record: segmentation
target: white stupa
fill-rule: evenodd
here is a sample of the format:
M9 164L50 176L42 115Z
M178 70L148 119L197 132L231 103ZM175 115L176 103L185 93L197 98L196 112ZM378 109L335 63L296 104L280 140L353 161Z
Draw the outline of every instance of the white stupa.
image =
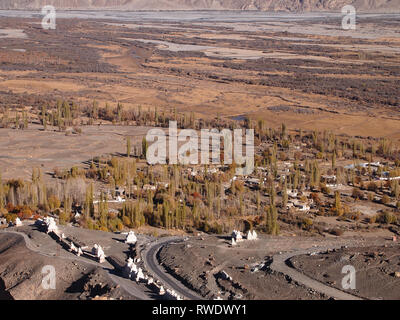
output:
M163 286L162 285L159 289L159 295L164 295L165 294L165 290Z
M143 269L139 268L137 273L136 274L136 282L140 282L143 278L144 280L144 275L142 270Z
M70 251L74 253L77 253L78 251L78 250L74 244L75 243L71 242L70 247Z
M44 217L44 222L46 225L46 232L48 233L53 232L57 233L58 232L58 228L56 223L53 217L46 217L45 219Z
M243 238L241 232L237 230L233 230L232 234L232 238L234 238L236 242L241 241Z
M252 230L248 231L247 238L247 240L257 240L257 235L255 231L250 231Z
M22 226L22 224L21 220L17 217L15 220L15 226L17 227Z
M95 255L99 262L102 263L105 261L105 254L101 246L96 244L95 244L92 250L93 255Z
M135 244L137 242L137 238L134 232L132 231L130 231L127 236L125 242L127 244Z
M178 300L182 300L182 298L174 291L175 290L167 289L167 294L168 294L170 298Z
M129 258L126 265L125 265L123 273L128 278L136 278L137 276L138 270L137 266L134 262L132 258Z

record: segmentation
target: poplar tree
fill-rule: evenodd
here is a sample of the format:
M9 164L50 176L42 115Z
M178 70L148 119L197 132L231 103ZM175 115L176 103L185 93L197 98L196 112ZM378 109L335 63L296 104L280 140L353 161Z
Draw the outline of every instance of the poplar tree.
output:
M282 192L282 208L286 209L288 201L287 186L287 180L285 177L285 179Z
M148 146L148 143L146 137L143 137L142 142L142 154L143 158L146 158Z
M341 199L339 191L336 191L335 194L335 210L338 216L342 215L343 211L342 208Z
M131 141L130 137L127 137L127 150L126 154L127 152L127 157L130 158L131 150Z
M267 207L266 212L266 232L269 234L274 235L278 235L279 233L279 227L277 221L277 210L275 206L273 205L271 205Z
M85 202L85 210L86 218L93 217L94 215L94 188L92 183L87 187L86 191Z
M332 155L332 169L335 169L336 165L336 152L334 151Z
M46 106L44 104L42 107L42 123L44 131L48 130L47 129L47 118L46 114L47 114Z

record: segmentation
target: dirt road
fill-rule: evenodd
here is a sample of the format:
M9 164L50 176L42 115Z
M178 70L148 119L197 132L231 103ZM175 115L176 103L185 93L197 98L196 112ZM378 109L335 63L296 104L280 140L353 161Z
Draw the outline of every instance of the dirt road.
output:
M183 297L190 300L202 300L203 298L185 286L171 275L165 272L158 262L157 258L157 254L162 247L168 244L182 241L182 238L172 237L168 237L149 244L143 253L142 257L144 261L147 271L153 274L153 276L163 283L164 286L173 290Z
M341 248L336 246L326 246L324 247L319 247L311 249L302 250L294 252L289 252L273 256L273 261L271 265L271 269L277 272L280 272L288 276L295 281L301 284L318 292L325 294L326 296L341 300L362 300L361 298L337 289L326 285L309 277L288 266L287 261L294 256L303 255L311 253L317 253L325 251L329 249L336 249Z

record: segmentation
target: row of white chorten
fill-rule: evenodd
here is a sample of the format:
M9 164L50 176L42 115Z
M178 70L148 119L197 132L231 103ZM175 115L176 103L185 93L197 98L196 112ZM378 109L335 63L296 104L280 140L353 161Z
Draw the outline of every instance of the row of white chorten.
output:
M243 237L242 233L238 230L233 230L232 235L231 245L236 245L236 243L244 240ZM246 237L247 240L256 240L258 239L258 235L257 234L254 230L249 230Z
M149 286L152 286L154 290L157 290L159 294L168 297L169 299L182 300L182 298L174 291L169 289L165 290L163 286L157 284L152 277L150 277L144 274L142 269L135 264L140 262L140 259L135 259L135 261L131 258L129 258L123 270L123 274L124 276L137 282L137 283L144 282Z

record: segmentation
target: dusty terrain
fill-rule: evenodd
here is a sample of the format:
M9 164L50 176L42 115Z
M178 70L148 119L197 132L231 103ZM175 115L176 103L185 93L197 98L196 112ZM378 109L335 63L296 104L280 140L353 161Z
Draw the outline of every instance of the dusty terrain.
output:
M87 161L94 157L106 154L113 154L117 155L126 153L126 137L130 137L133 145L141 143L143 137L149 129L145 127L119 126L104 125L100 126L85 126L80 134L66 135L65 132L58 132L54 130L42 131L40 126L31 126L29 130L18 131L10 129L4 129L0 130L0 165L2 169L3 178L30 178L33 168L41 167L46 177L50 177L49 174L54 172L55 168L62 169L71 167L75 165L82 166Z
M138 107L151 108L157 106L164 109L176 108L180 111L193 111L200 117L213 117L218 114L223 117L248 116L254 119L265 119L268 126L274 127L284 122L291 128L326 130L353 135L399 138L399 55L398 16L360 16L355 32L342 30L340 17L288 18L255 18L254 22L228 20L218 17L203 21L187 16L188 20L177 20L185 17L170 15L166 23L151 16L144 21L137 16L123 18L123 23L115 21L116 16L107 21L57 19L57 31L41 30L38 18L2 18L0 26L8 42L0 48L0 89L1 105L38 107L46 103L54 104L57 99L73 100L83 106L90 105L95 98L101 104L122 102L126 108Z
M2 0L0 4L0 8L5 9L37 9L50 4L58 8L71 9L99 9L103 8L131 10L231 10L251 10L274 11L318 11L339 9L345 5L351 4L364 11L387 11L391 9L399 9L394 1L386 0L382 1L372 0L374 1L358 0L349 1L315 0L302 1L294 0L283 0L281 1L267 0L256 1L252 0L238 0L234 1L224 0L202 0L198 1L188 0L165 0L161 1L157 0L100 0L94 1L84 0L80 0L72 2L64 0L55 0L49 1L37 0L32 3L27 3L21 0L14 1L8 0Z
M173 274L179 279L208 298L220 296L226 299L326 299L330 297L305 287L279 272L272 271L269 267L274 259L274 255L278 255L282 252L294 252L314 247L358 245L357 249L350 249L356 252L373 252L375 248L368 248L375 243L387 243L384 237L370 235L367 239L359 236L353 237L329 237L324 239L315 237L270 237L262 236L260 240L240 243L237 247L231 247L227 238L222 237L206 236L192 238L183 244L170 245L162 249L159 255L159 261ZM340 265L331 263L338 260L346 251L337 251L336 256L325 260L324 264L330 268L316 268L315 264L319 261L322 255L294 257L291 261L301 260L301 264L296 263L295 267L309 276L327 282L326 278L322 277L325 272L331 274L330 278L340 279L337 285L341 285L342 275L336 272ZM371 278L360 275L359 282L361 286L370 287L369 294L379 295L379 287L375 292L374 283ZM382 280L382 275L380 278L382 287L395 285L392 277L387 277ZM224 270L233 280L224 280L221 274ZM396 269L395 257L391 264ZM395 297L395 293L386 298ZM319 270L316 276L314 270ZM357 271L360 266L356 265Z
M122 298L129 299L129 295L117 288L108 277L102 268L97 267L80 262L75 262L74 260L62 259L56 257L49 257L38 254L31 251L27 248L22 237L17 235L0 234L0 250L2 253L0 259L0 287L1 295L10 299L25 300L70 300L94 298L97 296L102 296L115 299ZM54 266L56 273L56 289L45 289L42 285L42 281L46 274L42 274L42 268L49 265Z
M398 244L390 245L365 248L351 248L332 251L319 254L312 256L300 256L290 259L291 263L296 269L300 270L311 277L334 287L341 288L342 278L343 278L342 269L345 265L353 265L356 271L356 289L350 291L355 294L364 298L371 299L398 300L400 297L398 273L400 264L398 252L399 248Z
M25 221L24 226L17 228L8 228L9 233L0 232L0 296L20 300L74 300L79 299L83 300L90 299L149 299L155 295L143 285L141 286L128 279L125 279L109 260L102 264L90 259L77 256L67 251L49 235L39 230L34 226L32 221ZM101 245L109 257L116 261L124 263L128 256L132 255L127 244L123 242L125 235L89 230L68 226L60 226L60 231L65 233L70 239L75 239L90 249L95 243ZM56 274L56 289L43 289L42 280L48 273L42 273L42 268L49 265L54 266ZM146 236L139 236L140 241L145 243L150 239ZM28 240L23 238L20 234L25 234ZM19 234L11 233L15 231Z

